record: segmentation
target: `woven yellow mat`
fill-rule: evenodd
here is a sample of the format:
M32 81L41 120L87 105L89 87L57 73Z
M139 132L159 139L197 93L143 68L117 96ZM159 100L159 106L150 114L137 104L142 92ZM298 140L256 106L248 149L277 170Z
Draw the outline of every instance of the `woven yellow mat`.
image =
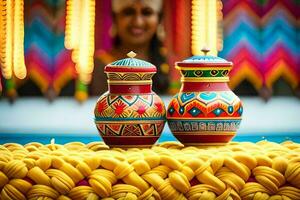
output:
M134 148L125 150L117 148L111 149L102 142L94 142L87 144L76 142L61 145L53 143L46 145L38 143L30 143L23 146L16 143L11 143L0 145L0 200L14 199L19 200L28 199L32 200L36 199L43 200L51 199L68 200L81 200L85 199L92 200L101 199L110 200L117 199L122 200L147 199L151 200L160 199L172 200L189 199L193 200L212 199L222 200L251 199L259 200L270 199L300 199L300 144L288 141L280 144L264 141L256 143L242 142L232 142L225 146L213 147L185 147L179 143L173 142L165 142L148 149L138 149Z

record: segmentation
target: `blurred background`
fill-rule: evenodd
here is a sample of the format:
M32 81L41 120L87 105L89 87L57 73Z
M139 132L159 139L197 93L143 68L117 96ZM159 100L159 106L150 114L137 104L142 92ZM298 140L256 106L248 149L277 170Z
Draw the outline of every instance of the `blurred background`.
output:
M223 48L217 55L235 63L230 75L230 87L241 95L264 95L263 89L272 91L270 95L291 95L299 94L300 70L300 27L299 23L300 11L300 0L223 0L222 16L222 35ZM13 77L9 80L5 80L2 76L3 97L8 96L44 96L51 88L56 96L74 96L76 88L76 81L79 77L71 57L71 51L65 48L66 0L30 0L24 2L24 51L27 74L23 80ZM168 91L174 93L180 86L179 73L174 67L174 62L179 61L192 55L191 49L192 43L192 28L191 24L192 6L192 1L175 0L177 1L165 1L162 9L163 17L163 23L166 37L163 42L165 47L172 55L172 60L168 61L170 66L169 78L171 83ZM112 48L113 39L109 32L113 23L111 1L100 1L95 2L95 58L102 50L107 51ZM198 34L204 34L204 29Z
M198 39L213 27L217 25L216 38L216 51L218 56L233 62L234 66L231 72L229 85L234 92L241 97L245 104L245 116L240 130L240 134L258 134L260 139L271 133L278 133L281 139L293 137L299 138L300 132L300 103L299 99L300 95L300 0L228 0L216 1L217 19L213 21L207 19L205 27L196 28L202 24L201 3L208 0L179 0L171 1L165 0L159 13L163 17L159 21L163 28L163 36L155 47L165 59L157 66L161 72L161 76L156 79L161 80L167 75L168 85L162 90L167 105L171 95L175 94L180 88L180 76L173 63L182 60L198 53L201 44L197 43ZM93 37L91 53L93 60L92 69L81 70L76 67L76 59L66 43L67 11L68 5L65 0L29 0L24 2L24 63L26 67L26 73L21 79L14 75L6 76L2 67L0 106L0 133L3 141L10 141L11 133L18 134L36 134L41 133L54 134L82 134L87 131L93 139L97 138L97 131L93 123L93 107L97 96L104 92L105 88L96 94L91 92L92 78L83 78L86 74L91 75L99 67L103 68L102 52L110 52L114 47L115 40L113 30L116 19L111 1L100 0L95 2L94 15L87 16L94 20L94 26L86 31L92 34L84 37ZM4 41L6 37L2 30L0 39ZM103 76L104 82L107 77Z

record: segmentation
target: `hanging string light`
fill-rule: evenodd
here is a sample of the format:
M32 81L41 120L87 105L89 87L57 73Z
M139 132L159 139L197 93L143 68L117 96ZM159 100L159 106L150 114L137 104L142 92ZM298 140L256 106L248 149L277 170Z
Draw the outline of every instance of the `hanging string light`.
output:
M81 101L87 98L87 85L90 81L94 66L93 58L94 52L94 37L95 15L95 0L68 0L67 3L66 29L65 34L65 44L66 48L72 50L72 60L75 64L76 70L79 74L79 78L77 82L76 89L75 97Z
M24 58L24 13L23 15L24 4L23 0L0 0L0 10L1 14L0 19L0 63L2 71L3 77L6 79L11 79L14 75L20 79L24 79L26 76L26 70Z
M65 47L70 50L78 48L78 42L80 27L80 9L81 1L77 1L69 0L66 3L66 19L65 38Z
M218 51L222 50L222 30L220 26L220 23L222 19L222 11L221 13L222 6L222 2L219 0L192 0L192 35L191 33L192 41L191 50L193 55L199 55L203 54L201 50L204 46L210 49L209 54L213 55L217 55Z
M13 7L11 1L2 1L0 2L1 6L0 8L1 16L1 21L0 26L1 24L1 33L0 35L1 39L0 43L1 47L1 67L4 78L9 79L12 77L12 39L13 41L12 25L13 19L12 15L13 11L12 12Z
M94 40L95 8L95 1L88 0L84 0L84 5L82 5L82 9L81 28L79 45L78 54L77 70L79 71L80 76L79 78L85 83L89 83L91 79L91 74L93 70L94 65L93 61L94 49Z

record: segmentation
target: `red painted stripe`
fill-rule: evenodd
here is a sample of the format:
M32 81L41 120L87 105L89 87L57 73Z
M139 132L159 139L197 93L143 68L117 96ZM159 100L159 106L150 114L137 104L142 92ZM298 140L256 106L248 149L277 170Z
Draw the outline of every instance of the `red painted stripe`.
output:
M104 72L156 72L157 70L155 66L151 67L138 67L122 66L118 67L114 66L106 66L104 70Z
M220 82L210 82L212 83L204 82L186 82L182 85L181 92L191 92L208 91L230 91L230 89L227 84L228 83Z
M110 146L114 146L127 145L127 146L132 145L152 145L158 140L159 136L102 136L103 139L106 144Z
M108 86L110 93L115 94L135 94L139 93L144 94L148 94L152 92L150 83L149 85L108 85Z
M194 135L188 134L184 135L182 134L178 135L174 134L174 135L178 140L184 144L187 143L226 143L230 141L234 136L235 135L215 135L217 134L211 135Z
M233 66L232 62L224 63L195 63L197 62L193 63L180 62L176 62L176 66L183 67L200 67L198 68L205 67L231 67Z

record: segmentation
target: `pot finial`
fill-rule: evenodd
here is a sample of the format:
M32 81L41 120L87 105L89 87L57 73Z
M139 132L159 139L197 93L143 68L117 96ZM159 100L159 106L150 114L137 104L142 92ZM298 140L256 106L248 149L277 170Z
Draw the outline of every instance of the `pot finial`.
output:
M134 58L137 54L135 52L131 51L128 53L127 52L127 56L131 58Z
M203 55L207 55L207 53L211 50L206 46L205 46L200 50L205 54Z

